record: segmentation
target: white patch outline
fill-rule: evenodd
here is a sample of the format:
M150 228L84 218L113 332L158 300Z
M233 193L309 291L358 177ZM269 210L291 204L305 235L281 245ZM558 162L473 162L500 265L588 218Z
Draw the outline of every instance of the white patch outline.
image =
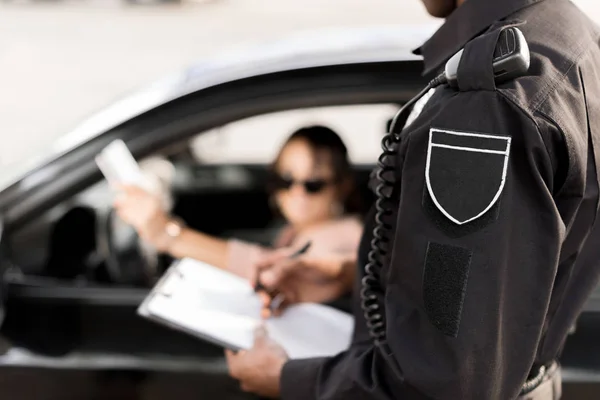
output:
M457 225L463 225L474 220L479 218L487 212L496 203L502 192L505 185L510 148L512 137L503 135L491 135L439 129L434 127L430 128L426 163L425 175L427 188L432 200L438 209L449 219ZM448 148L457 150L493 154L504 154L504 163L502 176L498 191L485 209L475 216L467 220L461 222L448 213L438 201L432 189L429 175L430 167L431 153L432 147ZM504 140L507 144L505 151L481 149L432 143L432 137L434 132L439 132L459 136L465 136L492 139Z

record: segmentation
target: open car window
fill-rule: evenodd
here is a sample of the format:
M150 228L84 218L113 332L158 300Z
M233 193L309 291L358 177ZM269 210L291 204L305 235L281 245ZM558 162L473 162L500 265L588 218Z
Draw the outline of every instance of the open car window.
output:
M387 122L397 110L397 106L385 104L310 108L273 113L240 120L210 131L201 133L190 142L190 150L198 162L209 164L268 164L274 159L284 142L296 129L306 126L319 124L329 127L338 133L348 148L351 162L355 164L374 164L381 150L380 141L385 132Z

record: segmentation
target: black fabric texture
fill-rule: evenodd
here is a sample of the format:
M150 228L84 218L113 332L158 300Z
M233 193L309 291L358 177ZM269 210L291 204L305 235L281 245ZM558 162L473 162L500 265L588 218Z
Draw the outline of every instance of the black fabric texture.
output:
M505 154L484 153L437 147L430 147L430 161L428 173L430 186L430 196L436 200L441 208L452 217L461 223L465 222L479 215L491 205L501 188L505 165Z
M600 115L596 112L591 111L600 109L600 99L596 96L589 98L586 92L586 86L585 82L593 82L586 85L593 86L595 90L599 87L596 79L587 75L592 73L589 70L589 65L585 65L580 68L580 79L582 84L582 88L584 92L585 104L588 118L587 123L589 134L589 144L592 155L588 162L588 168L594 168L596 175L596 183L600 184L600 151L596 150L600 144L600 131L598 127L600 124ZM600 201L596 205L597 211L600 206ZM588 79L584 79L584 75L588 77Z
M463 304L466 291L472 252L465 248L430 242L427 249L423 280L423 297L425 309L431 323L446 336L454 337L458 335Z
M284 364L281 374L280 382L281 388L281 398L287 400L299 400L316 398L316 387L318 375L325 359L321 358L309 358L311 359L290 360ZM304 383L299 387L298 382Z
M441 212L433 202L426 187L423 188L422 202L422 206L425 213L436 227L448 238L458 238L472 234L484 228L498 219L502 200L502 195L498 200L484 215L468 223L469 224L458 225L451 221L443 214Z
M463 91L485 90L492 91L496 90L495 79L493 69L493 56L501 29L489 32L470 41L465 47L459 64L457 76L459 89Z

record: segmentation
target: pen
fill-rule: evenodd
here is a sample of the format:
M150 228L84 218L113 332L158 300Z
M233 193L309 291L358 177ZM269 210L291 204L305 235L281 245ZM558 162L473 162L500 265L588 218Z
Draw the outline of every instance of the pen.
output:
M298 250L292 254L289 258L292 259L296 258L305 253L306 253L311 246L312 243L309 239L309 242L308 240L304 246L303 246Z
M289 259L293 259L298 257L306 252L310 247L312 243L311 241L307 241L306 244L292 254L290 255ZM262 291L268 292L267 288L263 285L260 283L259 276L256 277L254 288L255 286L255 292Z
M271 313L275 310L279 308L285 299L284 293L276 293L269 305L269 309ZM307 241L306 244L292 254L290 255L289 259L293 259L298 257L304 254L310 248L312 243L311 241ZM255 287L255 291L259 291L261 290L269 292L259 281L259 277L257 277Z

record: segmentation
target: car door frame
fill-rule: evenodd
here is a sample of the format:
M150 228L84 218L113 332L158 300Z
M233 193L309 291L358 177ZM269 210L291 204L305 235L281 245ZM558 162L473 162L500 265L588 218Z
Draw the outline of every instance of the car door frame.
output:
M280 72L230 82L207 88L172 101L134 118L96 137L73 150L34 170L0 194L0 207L8 232L19 228L45 211L88 187L102 178L93 158L105 145L118 138L124 140L136 158L142 158L168 146L188 139L194 135L236 120L272 112L321 106L390 103L402 104L411 98L426 83L420 74L422 66L421 61L405 61L362 63L347 65L337 65Z

